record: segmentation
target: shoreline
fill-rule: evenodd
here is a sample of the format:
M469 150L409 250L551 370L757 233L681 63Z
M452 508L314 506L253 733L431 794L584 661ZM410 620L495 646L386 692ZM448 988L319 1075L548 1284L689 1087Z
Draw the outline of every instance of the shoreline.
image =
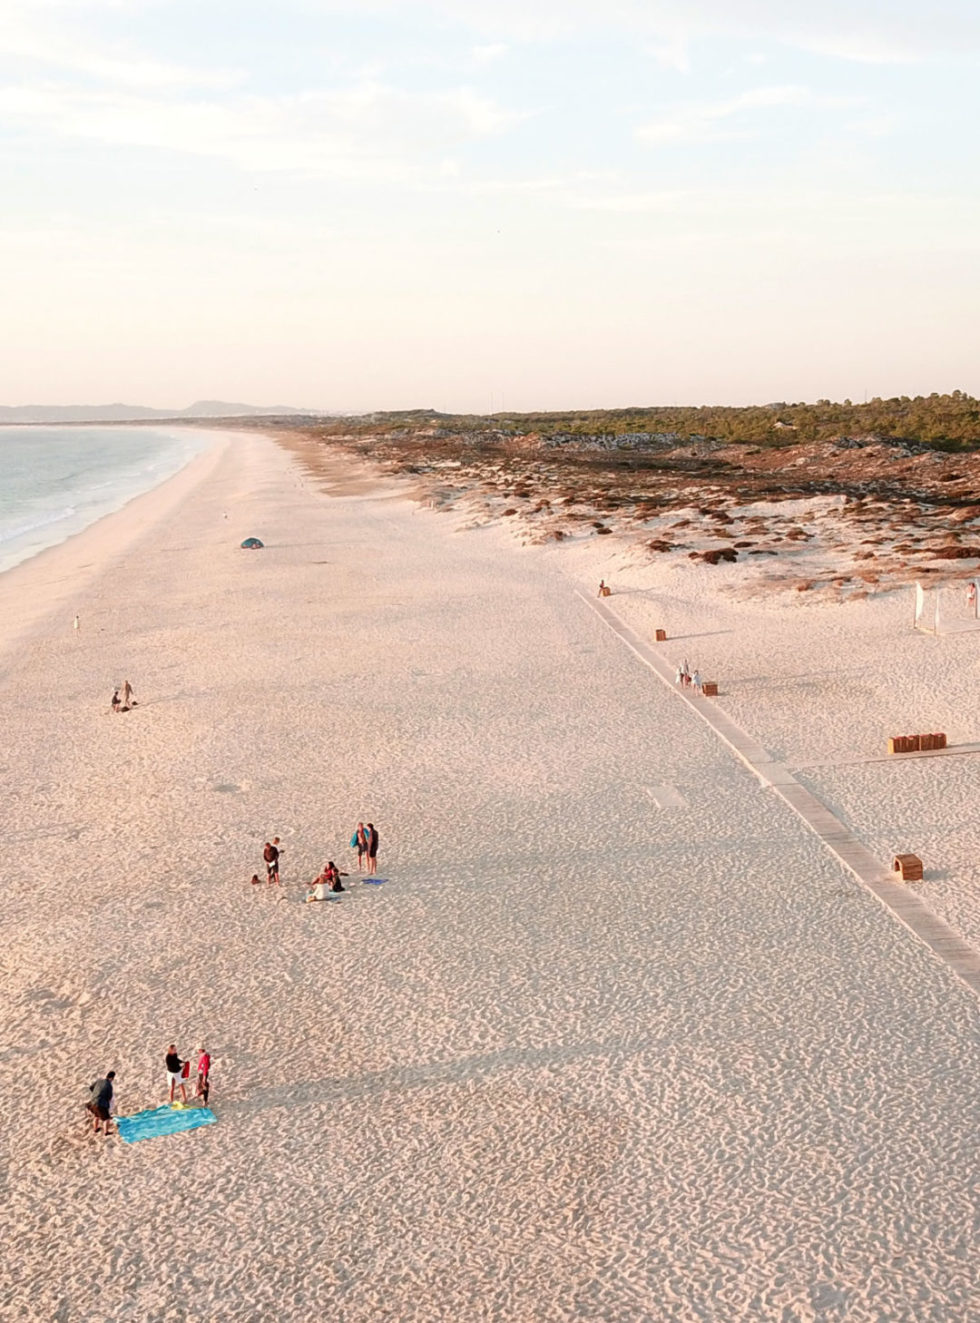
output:
M213 441L160 483L129 498L120 508L107 512L59 542L46 547L0 573L0 608L7 625L0 639L0 657L28 640L42 627L47 618L85 592L86 585L104 573L113 562L165 520L192 489L207 479L237 434L213 431ZM71 620L78 605L67 614L64 632L71 633Z

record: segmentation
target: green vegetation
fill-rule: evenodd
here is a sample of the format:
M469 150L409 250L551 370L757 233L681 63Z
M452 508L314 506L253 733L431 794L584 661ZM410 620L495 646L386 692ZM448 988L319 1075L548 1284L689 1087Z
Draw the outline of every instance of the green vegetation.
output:
M900 441L950 451L980 450L980 401L958 390L949 394L872 400L858 404L820 400L815 403L781 403L744 407L639 407L599 411L528 413L500 413L489 416L442 414L432 410L377 413L364 418L342 420L327 429L360 432L378 430L433 431L442 436L492 432L513 435L536 433L544 437L613 437L631 434L673 434L683 441L693 438L774 446L847 437Z

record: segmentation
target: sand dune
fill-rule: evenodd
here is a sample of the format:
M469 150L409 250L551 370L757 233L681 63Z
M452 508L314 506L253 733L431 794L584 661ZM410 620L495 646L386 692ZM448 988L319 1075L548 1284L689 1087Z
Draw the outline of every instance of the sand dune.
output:
M771 612L717 595L728 569L651 569L607 548L520 548L497 526L465 533L381 483L329 497L271 440L250 435L219 445L158 492L4 578L2 790L12 847L1 892L0 1047L9 1087L6 1196L0 1203L0 1315L35 1320L848 1320L970 1320L976 1309L977 1002L953 974L859 888L829 853L608 630L575 593L603 573L623 589L610 604L638 629L666 619L676 648L725 680L731 714L827 795L875 850L919 843L942 875L924 886L962 933L980 937L968 834L948 808L971 777L969 756L907 764L842 762L880 749L882 726L927 709L956 739L979 738L962 700L973 656L900 640L877 667L869 660L892 622L889 603ZM215 1127L131 1146L89 1135L80 1106L84 1085L114 1066L123 1112L163 1101L163 1052L174 1039L185 1053L206 1040L213 1054ZM349 834L358 817L379 823L383 887L353 886L338 904L304 905L302 884L330 857L350 868ZM283 890L247 885L271 833L284 840ZM107 712L112 683L131 678L142 706L120 717ZM265 539L265 553L237 549L248 533Z

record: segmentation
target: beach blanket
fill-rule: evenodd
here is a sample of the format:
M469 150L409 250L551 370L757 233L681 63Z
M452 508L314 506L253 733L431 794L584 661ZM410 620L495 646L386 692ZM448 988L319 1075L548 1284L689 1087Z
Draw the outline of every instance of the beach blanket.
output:
M382 885L386 883L388 879L384 879L375 877L365 877L362 882L366 885Z
M169 1104L157 1108L118 1118L116 1122L121 1138L129 1144L144 1139L193 1129L216 1122L217 1118L208 1107L189 1107L173 1108Z

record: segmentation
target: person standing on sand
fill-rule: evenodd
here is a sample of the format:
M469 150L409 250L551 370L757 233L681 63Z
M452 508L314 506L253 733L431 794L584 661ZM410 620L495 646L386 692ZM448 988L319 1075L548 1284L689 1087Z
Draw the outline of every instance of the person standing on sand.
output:
M208 1103L210 1085L209 1081L211 1058L204 1046L198 1048L196 1067L196 1096L201 1097L205 1105Z
M368 839L363 822L358 822L355 832L352 836L350 845L357 850L358 862L358 870L363 871L363 861L368 849Z
M169 1102L173 1105L175 1088L180 1087L182 1099L186 1105L187 1099L186 1088L182 1073L183 1063L177 1053L175 1045L171 1044L168 1049L165 1059L167 1077L169 1088Z
M703 696L703 682L699 670L696 669L691 676L691 682L696 696Z
M77 637L80 629L80 616L76 613L73 618L73 630L76 637Z
M111 708L113 713L118 713L121 702L118 689L115 689L112 696L111 703Z
M368 874L375 874L377 870L377 856L379 844L379 833L372 823L367 823L367 838Z
M275 837L273 842L266 842L263 851L263 858L267 868L267 883L281 885L279 871L279 838Z
M128 679L124 681L122 689L122 701L124 706L131 708L135 704L134 695L134 691Z
M108 1137L111 1126L111 1113L114 1096L114 1087L115 1071L109 1071L105 1078L98 1080L90 1086L90 1100L85 1106L94 1118L94 1133L99 1134L100 1124L104 1126L104 1132Z

